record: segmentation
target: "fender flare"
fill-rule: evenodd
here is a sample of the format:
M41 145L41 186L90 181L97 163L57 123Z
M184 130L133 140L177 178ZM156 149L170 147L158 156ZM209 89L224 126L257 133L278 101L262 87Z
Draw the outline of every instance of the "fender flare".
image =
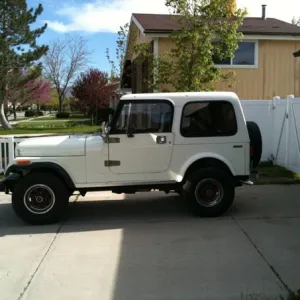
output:
M75 185L72 179L65 169L59 165L55 163L49 162L33 162L33 163L26 165L18 165L16 164L9 166L5 173L5 177L9 176L10 173L20 173L24 170L30 170L28 171L35 170L40 170L40 169L44 170L48 170L52 171L58 175L66 184L70 189L75 189Z
M182 181L184 177L186 172L191 165L197 161L201 160L202 159L216 159L222 162L227 165L233 176L236 176L236 172L232 164L226 159L222 156L218 154L209 152L205 152L203 153L199 153L191 157L184 163L179 172L176 179L177 182L181 182Z

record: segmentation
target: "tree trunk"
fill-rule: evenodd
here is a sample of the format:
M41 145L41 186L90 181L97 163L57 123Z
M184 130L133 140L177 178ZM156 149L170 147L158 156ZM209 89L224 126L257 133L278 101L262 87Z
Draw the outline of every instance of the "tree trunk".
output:
M4 114L7 120L8 120L8 116L12 115L11 114L10 112L9 114L8 104L6 100L4 103Z
M59 95L59 112L62 112L63 110L63 105L64 99L63 95Z
M5 99L4 101L5 95L5 91L2 89L0 89L0 122L2 126L2 128L7 129L12 129L12 127L7 120L5 112Z
M15 122L17 120L16 107L14 103L12 107L13 109L13 113Z
M4 129L12 129L12 127L7 120L5 114L4 109L4 105L2 102L0 110L0 120L1 124Z

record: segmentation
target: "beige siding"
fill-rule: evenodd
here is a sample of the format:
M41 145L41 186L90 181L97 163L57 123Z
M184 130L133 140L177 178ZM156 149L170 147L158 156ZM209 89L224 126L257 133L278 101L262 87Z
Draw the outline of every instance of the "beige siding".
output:
M150 43L153 39L154 38L150 38L142 33L133 22L131 24L129 48L128 50L128 54L130 54L126 57L131 60L134 60L138 55L139 54L134 51L134 45L140 44L143 43Z
M235 84L234 88L229 88L228 83L224 82L216 84L216 90L224 90L233 91L237 93L241 99L270 99L275 96L285 97L290 94L300 96L300 59L295 59L292 54L294 52L298 49L300 49L300 42L292 41L260 41L259 42L259 64L257 69L243 69L235 68L224 70L225 71L233 71L236 73L235 80ZM166 38L159 38L159 52L162 53L171 49L173 44L171 40ZM172 86L161 86L161 90L166 89L172 91Z

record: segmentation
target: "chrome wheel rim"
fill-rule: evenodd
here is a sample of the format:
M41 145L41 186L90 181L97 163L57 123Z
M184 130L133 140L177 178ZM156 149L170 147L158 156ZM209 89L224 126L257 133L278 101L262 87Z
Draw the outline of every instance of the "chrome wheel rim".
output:
M195 195L197 202L201 205L205 207L211 207L215 206L220 203L224 195L224 190L220 182L215 179L211 178L207 178L200 181L197 185L195 191Z
M36 214L45 214L49 212L53 207L55 204L55 197L54 193L51 188L45 185L39 184L32 186L25 192L24 199L24 204L28 211L29 210L31 213Z

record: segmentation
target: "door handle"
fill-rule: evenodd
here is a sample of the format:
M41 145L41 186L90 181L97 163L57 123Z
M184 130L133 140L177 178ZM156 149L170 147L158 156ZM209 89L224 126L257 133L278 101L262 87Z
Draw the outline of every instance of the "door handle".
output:
M167 137L165 136L157 136L156 141L157 144L166 144L167 140Z

